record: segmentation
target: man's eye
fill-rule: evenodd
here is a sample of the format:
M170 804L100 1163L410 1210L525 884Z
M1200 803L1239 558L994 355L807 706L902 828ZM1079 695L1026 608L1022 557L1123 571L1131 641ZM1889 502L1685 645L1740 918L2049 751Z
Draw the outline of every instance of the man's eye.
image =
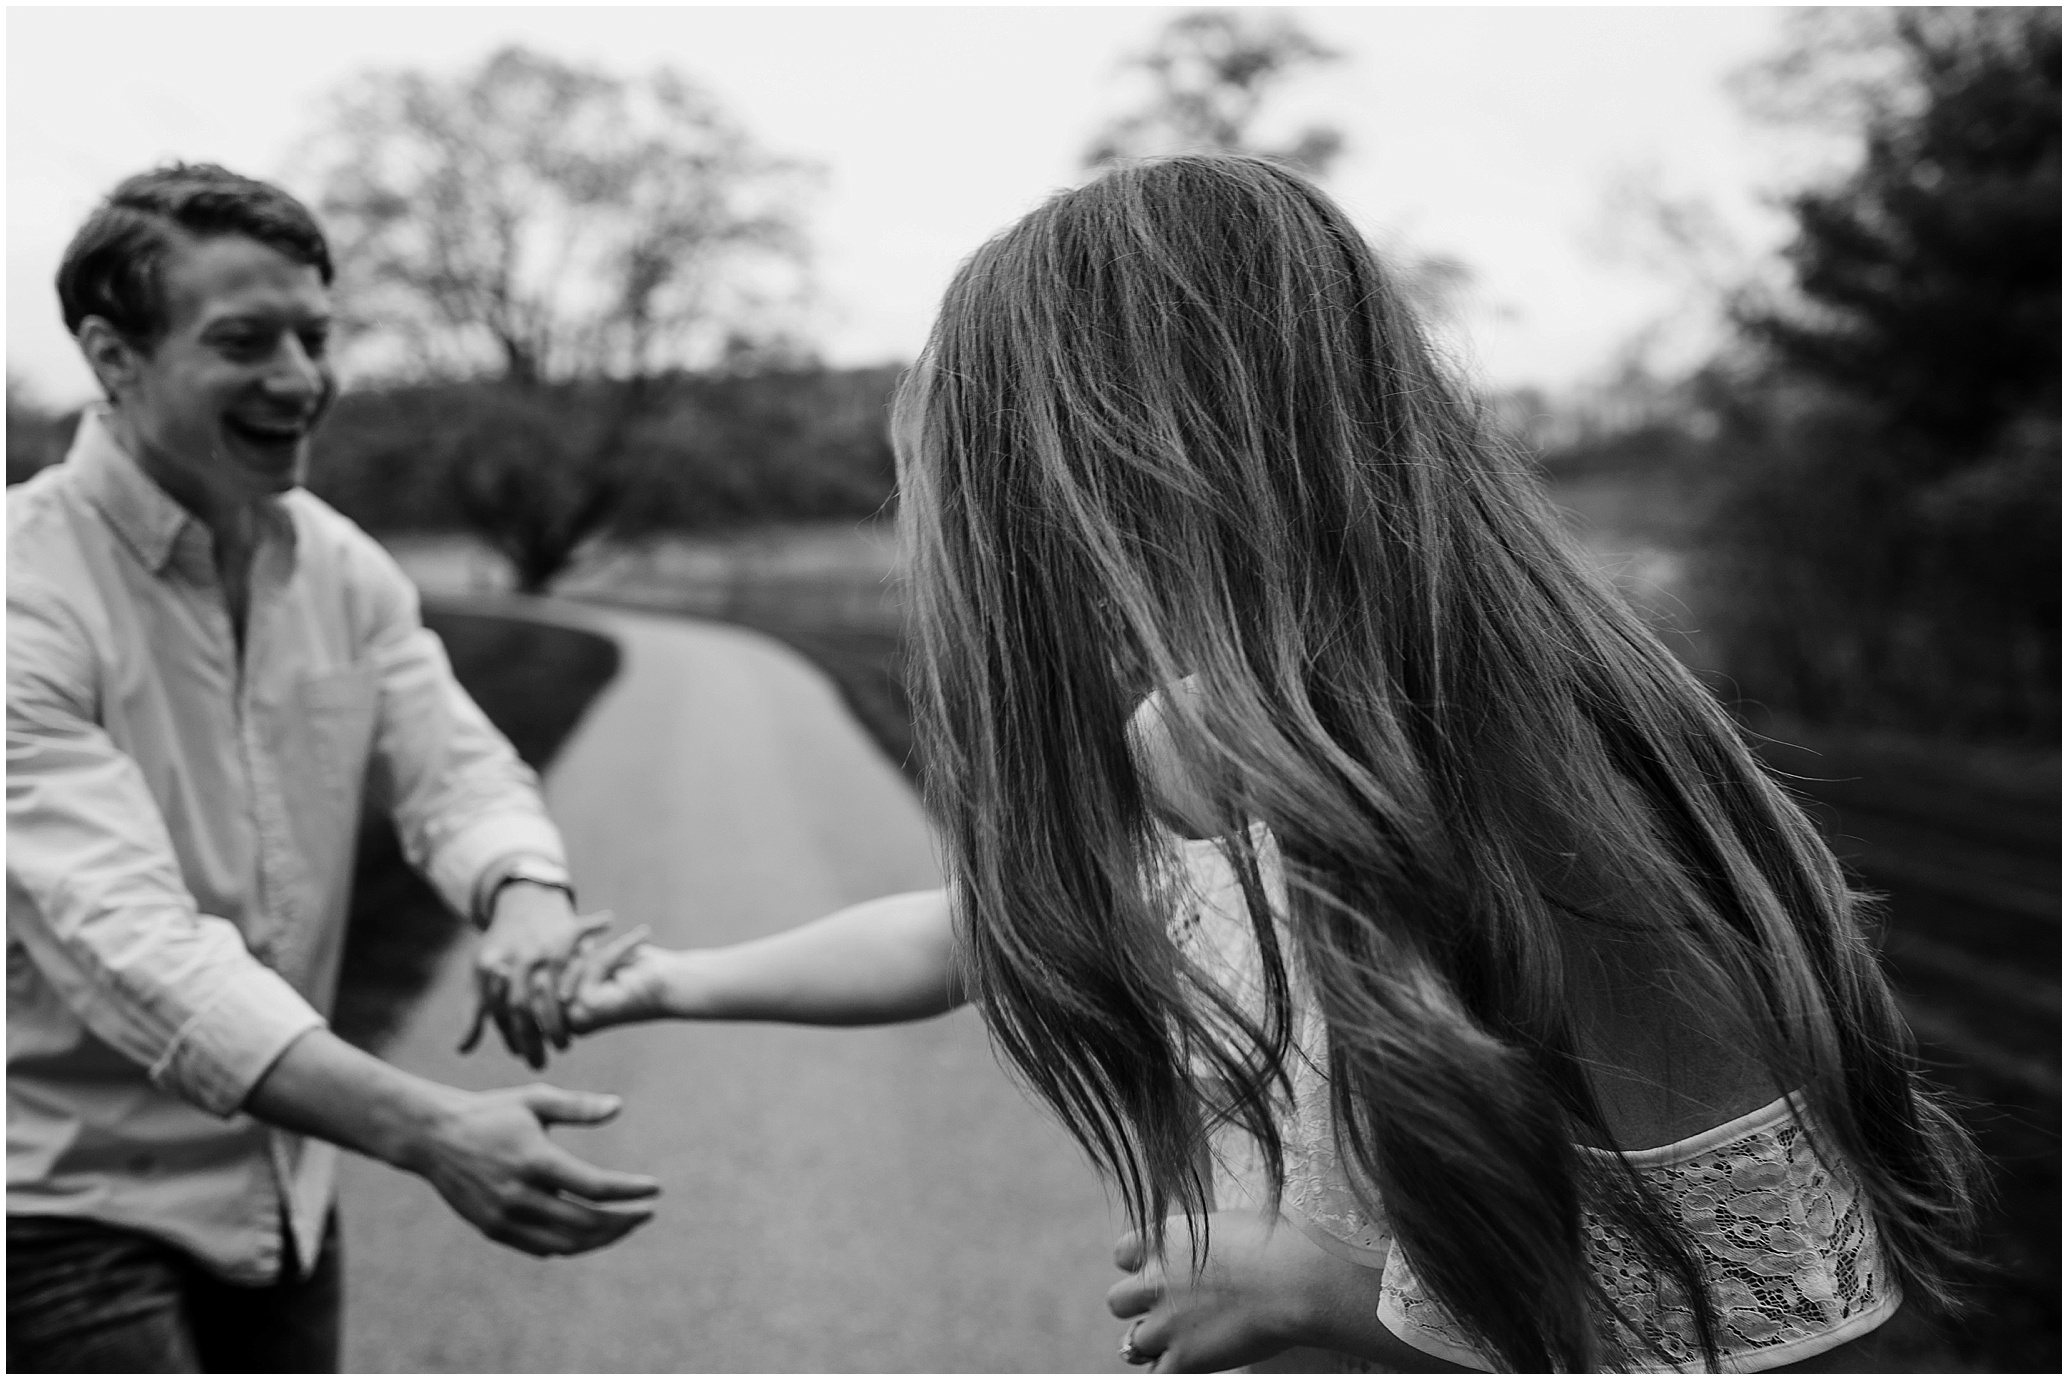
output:
M312 359L322 359L327 352L329 341L329 331L323 330L300 333L300 339L304 352Z
M218 347L231 356L245 359L262 357L272 348L272 337L263 333L241 332L218 337Z

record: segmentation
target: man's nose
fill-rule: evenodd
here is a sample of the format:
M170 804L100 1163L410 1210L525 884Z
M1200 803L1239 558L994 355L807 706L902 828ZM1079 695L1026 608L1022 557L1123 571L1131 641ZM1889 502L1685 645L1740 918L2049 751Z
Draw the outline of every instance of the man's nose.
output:
M309 402L319 401L329 390L328 362L310 353L298 337L289 332L266 377L265 385L269 393L278 398Z

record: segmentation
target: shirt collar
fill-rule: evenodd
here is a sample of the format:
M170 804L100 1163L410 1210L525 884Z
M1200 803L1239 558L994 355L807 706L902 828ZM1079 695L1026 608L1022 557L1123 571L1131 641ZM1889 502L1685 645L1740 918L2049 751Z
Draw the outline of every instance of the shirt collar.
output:
M66 463L77 467L82 487L123 541L154 575L162 574L173 557L189 524L197 529L195 536L203 550L211 546L212 538L196 517L162 488L119 443L108 426L105 404L85 408ZM292 519L276 498L257 504L261 541L270 535L284 541L291 552L295 543Z

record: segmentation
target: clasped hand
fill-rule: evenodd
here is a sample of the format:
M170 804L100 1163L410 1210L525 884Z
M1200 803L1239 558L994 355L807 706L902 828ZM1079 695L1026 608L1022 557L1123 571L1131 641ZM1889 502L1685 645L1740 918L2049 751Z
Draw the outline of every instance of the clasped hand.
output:
M471 1052L492 1022L511 1053L538 1069L546 1067L547 1049L566 1050L573 1036L611 1025L658 1016L660 1012L658 951L644 942L649 931L643 925L600 945L597 941L614 921L609 911L578 917L562 892L551 888L512 886L504 889L474 962L478 1006L459 1051Z
M492 918L474 957L477 1009L459 1049L469 1053L479 1042L487 1025L492 1021L510 1052L538 1070L546 1067L547 1049L566 1050L572 1034L564 1010L577 974L577 960L612 923L610 912L578 917L566 893L554 888L522 883L505 886L498 894Z

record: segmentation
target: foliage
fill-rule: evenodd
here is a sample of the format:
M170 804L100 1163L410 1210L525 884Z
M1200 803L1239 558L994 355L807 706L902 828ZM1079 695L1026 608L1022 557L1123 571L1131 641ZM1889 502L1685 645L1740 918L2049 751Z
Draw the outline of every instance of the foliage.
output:
M789 370L737 376L683 376L670 381L643 436L646 478L639 509L627 513L618 530L629 536L770 521L871 515L892 502L896 467L888 433L888 404L901 372L897 366L847 370Z
M61 415L48 412L18 379L10 375L6 384L6 483L11 486L28 478L39 470L62 460L70 445L80 415L77 410Z
M1859 166L1794 198L1793 301L1744 300L1737 315L1755 362L1739 372L1735 409L1713 449L1721 495L1707 532L1705 612L1733 677L1746 695L1809 717L1969 735L2058 739L2060 119L2059 12L2052 9L1907 11L1821 30L1765 70L1770 81L1807 83L1790 105L1768 89L1771 106L1864 120Z
M510 46L468 73L444 80L409 70L370 72L333 94L322 127L303 152L320 189L317 203L338 254L341 300L360 329L362 357L383 346L411 377L461 377L493 372L516 383L605 376L639 377L666 367L717 363L767 317L769 301L746 290L773 285L798 267L803 247L794 203L803 168L761 152L705 93L668 70L636 83Z
M801 357L771 324L798 295L804 249L795 203L805 169L761 152L706 94L666 69L636 83L511 46L451 80L408 71L370 72L336 94L303 159L318 169L319 206L336 244L340 298L363 373L432 380L495 379L495 385L465 392L459 422L439 427L451 508L512 560L522 590L542 591L638 492L637 437L652 420L656 375L692 364L743 370Z
M1777 398L1783 383L1750 396L1709 454L1733 467L1720 478L1723 493L1706 526L1700 597L1705 621L1741 694L1815 722L1886 726L1954 736L2056 738L2059 712L2058 419L2036 418L1953 484L1916 486L1891 459L1882 419L1863 407L1811 391Z
M1129 62L1150 76L1154 92L1142 110L1114 121L1095 139L1084 159L1088 166L1156 153L1207 150L1247 152L1279 159L1317 175L1325 172L1343 147L1341 132L1325 124L1307 127L1285 145L1262 144L1256 129L1269 97L1300 69L1338 60L1341 55L1313 38L1282 13L1263 20L1233 9L1192 10L1175 18L1160 33L1151 49Z
M635 538L656 532L705 529L761 521L869 514L888 502L895 482L885 414L897 369L838 370L802 369L740 375L671 375L645 381L640 420L627 436L614 472L622 500L585 535ZM531 537L514 519L535 512L550 520L581 502L582 490L555 491L545 486L574 469L554 456L594 447L588 435L618 408L607 395L633 381L591 380L516 390L496 381L426 383L347 391L314 441L309 486L374 532L479 530L519 568ZM501 497L510 526L492 525L479 509L469 513L467 488L499 483L539 485L531 494ZM555 548L567 538L549 533L544 544Z
M1277 94L1302 71L1341 60L1344 55L1311 36L1283 11L1264 18L1229 8L1186 11L1167 23L1147 52L1128 59L1128 66L1148 74L1152 92L1140 110L1111 121L1088 148L1083 162L1091 169L1121 159L1176 152L1215 151L1250 153L1286 163L1316 177L1324 176L1345 147L1341 131L1328 124L1309 125L1286 141L1273 141L1260 130ZM1450 255L1419 253L1397 236L1386 236L1382 246L1409 296L1426 315L1439 318L1453 317L1472 275L1467 265Z
M624 434L642 409L632 385L606 379L593 385L537 385L527 388L500 381L477 387L447 458L446 478L461 517L509 561L519 592L540 593L573 561L585 541L600 532L631 492L633 459Z
M1847 179L1793 197L1798 234L1788 253L1802 301L1792 304L1747 306L1740 319L1786 368L1860 401L1907 442L1900 456L1929 478L1969 463L2021 418L2058 404L2060 360L2060 15L2054 8L1899 11L1884 32L1911 82L1854 103L1867 114L1864 161Z

